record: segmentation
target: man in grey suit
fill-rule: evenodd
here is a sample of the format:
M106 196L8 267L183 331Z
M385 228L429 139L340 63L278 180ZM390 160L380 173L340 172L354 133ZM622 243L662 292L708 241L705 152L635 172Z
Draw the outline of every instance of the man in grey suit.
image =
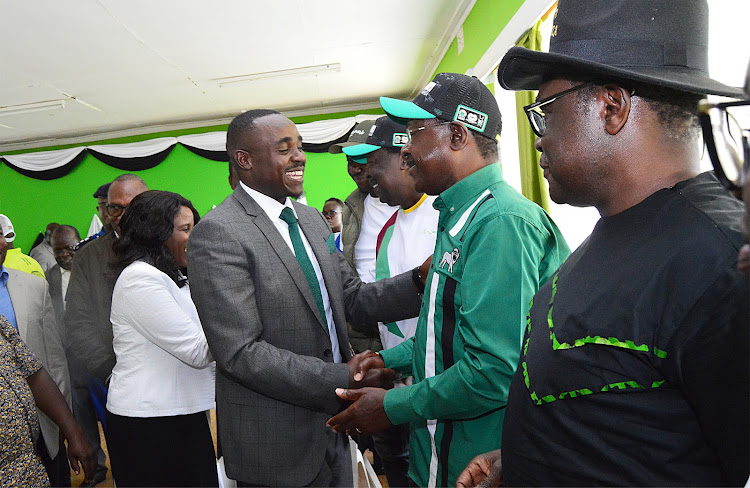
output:
M64 329L64 316L67 293L76 245L81 239L78 231L75 227L68 225L57 225L51 236L51 243L55 264L46 273L46 278L48 282L57 325L60 331L60 336L65 347L66 344L66 333Z
M42 278L14 269L5 267L4 263L7 250L7 243L4 236L0 235L0 315L5 316L18 331L22 340L40 361L63 395L70 408L71 406L71 387L66 357L55 318L47 282ZM37 410L42 436L36 444L50 479L52 486L70 486L70 469L67 459L67 453L57 424L38 409Z
M345 364L351 357L345 321L374 321L416 316L420 306L417 271L363 286L340 253L335 250L330 227L319 211L288 199L301 195L305 158L296 126L287 118L271 110L251 110L234 119L227 130L227 152L239 169L240 183L231 196L204 217L194 229L187 245L191 292L212 353L217 362L216 396L219 431L228 476L243 485L282 486L352 486L352 470L347 437L326 429L326 420L344 405L335 395L335 389L346 385L359 386L387 381L383 370L356 383L353 379L355 364Z

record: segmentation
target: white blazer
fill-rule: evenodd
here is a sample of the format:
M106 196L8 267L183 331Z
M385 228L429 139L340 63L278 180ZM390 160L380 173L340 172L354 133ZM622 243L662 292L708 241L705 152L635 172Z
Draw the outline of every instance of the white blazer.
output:
M133 417L157 417L189 414L214 408L215 366L197 312L190 295L189 286L179 288L168 276L151 265L137 260L123 270L114 287L110 317L113 329L113 343L116 360L108 392L107 409L117 415Z

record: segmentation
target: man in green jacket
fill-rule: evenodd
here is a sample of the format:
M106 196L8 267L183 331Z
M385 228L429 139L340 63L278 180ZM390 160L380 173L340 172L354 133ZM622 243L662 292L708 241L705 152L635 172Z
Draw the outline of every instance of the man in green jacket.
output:
M374 433L394 424L410 423L410 476L418 486L453 486L462 469L474 455L499 447L508 389L519 359L525 318L532 297L569 255L569 249L556 225L542 209L522 196L503 180L496 150L501 127L500 112L492 93L475 77L441 72L412 102L381 98L381 104L388 115L407 126L409 140L401 154L418 191L437 196L434 206L440 213L436 246L426 285L415 339L379 353L366 352L358 355L359 371L387 367L414 376L414 385L387 391L382 389L340 390L339 397L355 402L328 422L337 431Z

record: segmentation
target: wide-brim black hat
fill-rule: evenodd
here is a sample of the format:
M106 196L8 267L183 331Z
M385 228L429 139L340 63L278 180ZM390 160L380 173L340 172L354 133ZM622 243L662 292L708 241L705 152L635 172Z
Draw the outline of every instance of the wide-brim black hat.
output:
M536 90L546 80L561 75L599 76L645 83L691 93L742 97L743 91L711 79L708 74L708 6L705 0L570 0L559 0L551 35L549 52L541 52L519 47L512 47L501 61L498 70L498 79L502 87L513 90Z

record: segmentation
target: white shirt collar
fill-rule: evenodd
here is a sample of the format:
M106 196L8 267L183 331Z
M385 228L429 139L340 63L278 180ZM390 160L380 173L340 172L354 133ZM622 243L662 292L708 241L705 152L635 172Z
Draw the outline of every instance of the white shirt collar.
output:
M240 181L239 183L249 196L255 200L261 208L271 220L278 220L283 209L286 207L290 208L294 213L295 217L298 217L292 205L291 200L288 196L283 205L274 199L260 192L249 187Z

